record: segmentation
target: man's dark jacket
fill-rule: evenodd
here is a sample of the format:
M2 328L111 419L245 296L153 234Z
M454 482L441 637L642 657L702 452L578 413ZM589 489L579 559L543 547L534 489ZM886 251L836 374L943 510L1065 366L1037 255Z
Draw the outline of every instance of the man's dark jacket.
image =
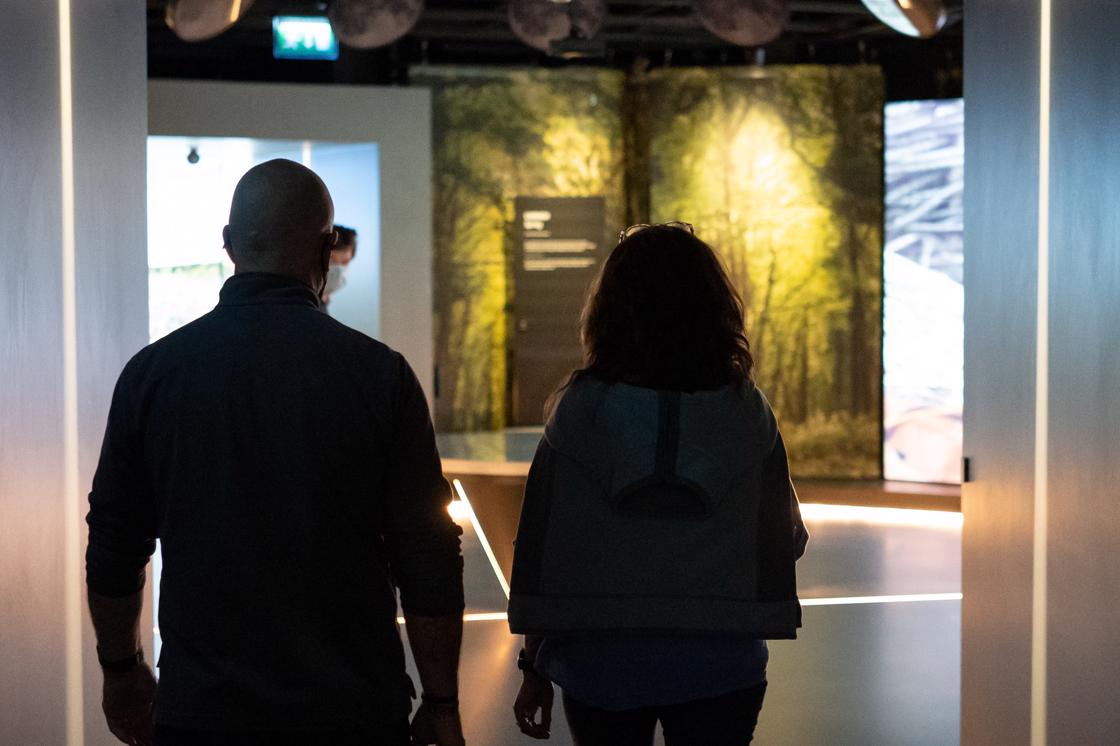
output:
M159 539L163 563L159 600L160 678L155 717L158 724L207 729L369 728L408 717L410 690L397 623L396 586L405 612L431 616L461 614L463 601L459 531L444 509L451 496L442 474L427 405L415 375L400 354L322 314L314 291L292 278L251 272L227 280L215 310L144 349L128 363L117 384L90 501L87 583L99 595L130 596L143 587L145 566Z

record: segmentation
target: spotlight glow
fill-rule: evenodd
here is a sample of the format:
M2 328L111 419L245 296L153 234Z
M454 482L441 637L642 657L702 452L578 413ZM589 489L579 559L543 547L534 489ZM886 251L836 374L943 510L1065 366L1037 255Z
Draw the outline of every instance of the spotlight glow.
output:
M454 499L447 505L447 510L452 519L458 522L469 521L469 510L465 503L458 499Z

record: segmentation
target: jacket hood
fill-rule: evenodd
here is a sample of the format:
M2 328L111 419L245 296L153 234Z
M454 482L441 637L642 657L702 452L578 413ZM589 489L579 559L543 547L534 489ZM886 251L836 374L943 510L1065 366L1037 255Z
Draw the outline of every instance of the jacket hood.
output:
M653 390L620 383L608 384L588 376L575 382L565 393L545 429L545 437L552 448L586 466L595 476L608 498L617 508L643 487L668 488L689 496L705 514L713 511L742 472L758 465L773 447L778 432L770 408L761 392L751 383L692 393Z

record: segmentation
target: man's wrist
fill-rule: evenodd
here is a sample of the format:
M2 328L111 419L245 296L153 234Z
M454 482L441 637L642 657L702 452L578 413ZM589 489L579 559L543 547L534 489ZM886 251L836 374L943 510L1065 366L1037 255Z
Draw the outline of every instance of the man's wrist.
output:
M549 681L549 679L538 671L535 668L533 659L524 648L519 653L517 661L517 666L526 678L541 681Z
M111 658L104 656L100 648L96 651L99 664L103 672L107 674L121 674L130 672L144 663L144 655L142 647L136 650L128 656Z

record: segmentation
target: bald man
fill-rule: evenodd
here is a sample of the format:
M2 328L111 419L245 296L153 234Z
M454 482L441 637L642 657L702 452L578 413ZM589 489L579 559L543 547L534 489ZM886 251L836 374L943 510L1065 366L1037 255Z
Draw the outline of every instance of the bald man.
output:
M104 680L103 706L111 731L126 743L143 744L462 744L456 684L464 602L458 529L448 516L449 488L442 475L426 401L415 375L399 353L331 319L318 308L336 238L330 194L315 173L291 161L273 160L249 170L237 185L223 239L237 272L223 286L216 309L139 352L124 368L115 390L100 460L90 496L87 586ZM143 653L139 625L147 563L159 539L163 564L158 625L162 646L158 689ZM409 727L412 689L397 623L397 588L422 686L422 703Z

